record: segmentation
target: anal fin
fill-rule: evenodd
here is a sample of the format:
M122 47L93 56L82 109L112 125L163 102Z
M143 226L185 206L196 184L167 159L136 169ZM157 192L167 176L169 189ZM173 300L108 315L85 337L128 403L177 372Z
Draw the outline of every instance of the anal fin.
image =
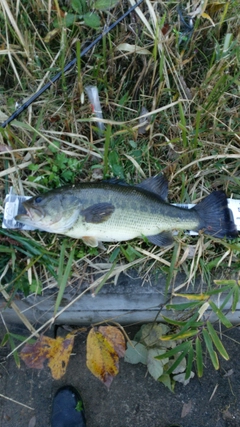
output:
M149 241L153 244L160 247L170 246L174 241L174 239L172 233L168 231L165 231L158 234L150 236L146 236Z

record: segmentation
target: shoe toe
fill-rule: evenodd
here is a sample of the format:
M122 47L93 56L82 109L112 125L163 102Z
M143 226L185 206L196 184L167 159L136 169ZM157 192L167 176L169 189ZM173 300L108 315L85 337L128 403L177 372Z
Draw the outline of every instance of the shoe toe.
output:
M86 427L85 417L83 405L81 397L78 391L74 387L70 386L64 386L58 390L55 396L53 401L53 405L51 421L51 427Z

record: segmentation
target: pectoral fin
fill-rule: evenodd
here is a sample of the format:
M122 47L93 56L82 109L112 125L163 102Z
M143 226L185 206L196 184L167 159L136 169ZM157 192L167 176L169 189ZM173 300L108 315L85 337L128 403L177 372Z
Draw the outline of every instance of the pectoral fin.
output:
M102 242L97 240L95 237L91 236L83 236L82 239L84 243L88 246L93 247L98 247L100 249L105 251L106 249Z
M153 244L161 247L168 246L172 244L174 240L171 232L162 232L160 233L155 235L149 236L147 236L147 239Z
M85 209L80 212L81 214L84 218L87 223L95 223L95 224L104 222L108 220L116 208L110 203L98 203L93 205L92 205Z
M84 243L88 246L93 247L97 247L98 245L98 241L95 237L89 236L83 236L82 239Z

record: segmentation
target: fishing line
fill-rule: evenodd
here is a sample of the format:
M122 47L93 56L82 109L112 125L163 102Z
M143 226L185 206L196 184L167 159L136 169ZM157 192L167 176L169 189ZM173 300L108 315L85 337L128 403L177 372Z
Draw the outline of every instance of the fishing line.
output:
M2 128L4 128L15 119L26 109L43 93L49 88L65 73L69 70L75 65L77 61L77 56L67 64L67 65L46 84L23 104L4 122L0 126ZM119 18L112 24L108 27L106 27L100 35L85 48L83 50L80 54L80 59L89 52L100 40L114 28L126 17L133 11L141 4L143 0L139 0L138 2L129 9Z

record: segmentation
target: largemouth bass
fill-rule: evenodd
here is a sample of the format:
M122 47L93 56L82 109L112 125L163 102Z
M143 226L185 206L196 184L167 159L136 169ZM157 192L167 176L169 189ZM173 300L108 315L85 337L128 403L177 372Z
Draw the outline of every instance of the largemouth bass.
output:
M89 182L70 187L62 187L29 199L23 203L27 214L19 215L14 219L20 222L48 232L61 234L75 238L80 238L89 246L96 247L101 242L118 242L144 236L153 244L159 246L167 246L173 242L172 230L196 230L220 238L233 238L237 236L237 231L234 223L231 219L230 212L227 206L227 199L225 193L221 191L214 191L197 205L189 210L171 205L166 201L168 189L168 183L162 174L144 181L140 184L135 186L119 182Z

